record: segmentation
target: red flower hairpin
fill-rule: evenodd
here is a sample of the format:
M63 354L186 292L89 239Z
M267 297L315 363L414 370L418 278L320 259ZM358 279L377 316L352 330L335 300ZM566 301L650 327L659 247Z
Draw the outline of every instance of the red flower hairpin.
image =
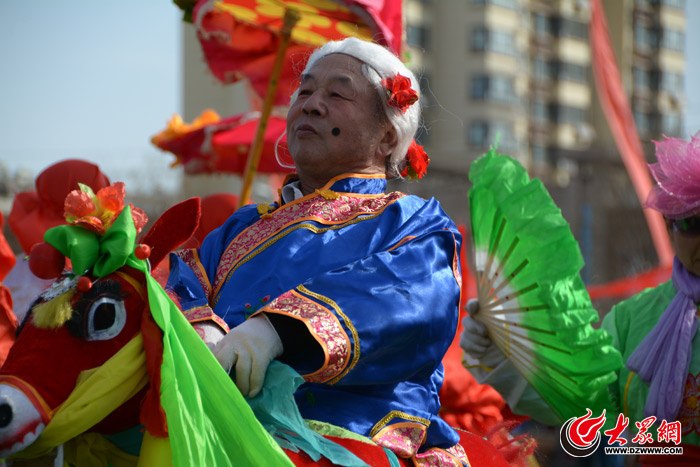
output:
M430 159L428 155L424 152L423 146L419 145L413 140L406 155L407 164L401 174L402 177L406 177L410 179L420 179L426 174Z
M388 105L400 109L404 114L408 108L418 100L418 95L416 91L411 88L411 79L398 73L392 78L386 78L382 80L382 85L387 89Z

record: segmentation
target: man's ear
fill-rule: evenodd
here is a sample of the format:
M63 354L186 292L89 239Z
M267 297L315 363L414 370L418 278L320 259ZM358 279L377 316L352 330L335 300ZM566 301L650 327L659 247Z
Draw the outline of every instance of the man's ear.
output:
M387 123L387 129L378 146L376 151L376 155L380 157L386 157L390 156L396 147L398 142L398 138L397 133L393 125Z

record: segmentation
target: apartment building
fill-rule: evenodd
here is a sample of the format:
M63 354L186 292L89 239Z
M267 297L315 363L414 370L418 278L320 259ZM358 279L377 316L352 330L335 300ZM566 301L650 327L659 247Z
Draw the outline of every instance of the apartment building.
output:
M464 217L468 184L466 177L470 163L498 140L499 151L516 157L535 175L544 181L569 222L587 261L583 276L589 282L601 282L643 270L657 262L641 209L598 101L592 72L589 34L590 8L589 0L407 0L406 5L406 38L410 65L422 78L424 95L429 96L424 108L425 126L421 139L432 158L430 177L413 193L440 198L454 218ZM654 155L650 139L682 135L685 24L683 0L603 0L612 42L645 152L650 161Z

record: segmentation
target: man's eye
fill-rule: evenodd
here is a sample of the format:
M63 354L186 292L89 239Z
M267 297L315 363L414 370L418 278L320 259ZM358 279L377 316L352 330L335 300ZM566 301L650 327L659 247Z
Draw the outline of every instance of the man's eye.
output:
M304 96L312 94L310 90L300 90L298 94L300 96Z

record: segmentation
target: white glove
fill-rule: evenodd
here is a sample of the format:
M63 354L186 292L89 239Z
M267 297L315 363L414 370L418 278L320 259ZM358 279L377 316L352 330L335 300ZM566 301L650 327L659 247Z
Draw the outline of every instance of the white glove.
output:
M471 315L477 313L479 308L478 300L472 299L467 302L467 310L470 314L462 319L462 324L464 328L460 337L460 347L468 354L472 357L478 360L480 364L487 367L494 368L503 362L506 358L502 351L496 346L488 335L487 329L484 324L475 320Z
M234 328L216 344L213 350L214 355L225 370L230 373L235 365L235 380L238 388L243 396L252 398L258 394L262 388L267 368L271 361L282 354L283 350L282 343L276 331L265 316L262 314L251 318Z

